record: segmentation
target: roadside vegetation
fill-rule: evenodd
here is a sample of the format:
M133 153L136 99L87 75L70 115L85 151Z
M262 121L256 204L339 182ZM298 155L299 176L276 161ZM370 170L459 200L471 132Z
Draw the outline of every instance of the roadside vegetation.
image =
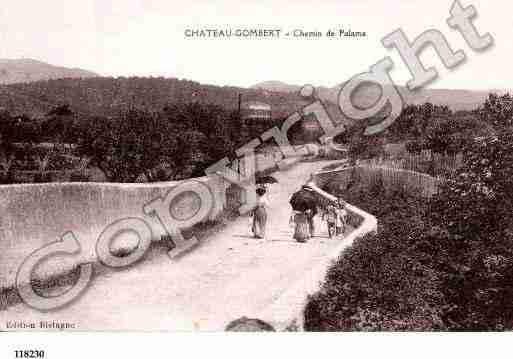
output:
M462 148L463 165L443 182L437 194L427 201L403 190L387 191L378 181L370 188L354 187L340 194L349 202L376 216L379 223L378 234L358 239L351 248L344 252L330 270L320 292L310 298L305 315L306 329L319 331L360 330L513 330L513 142L511 98L491 96L477 114L492 132L486 136L469 133Z
M202 176L207 167L226 156L235 156L235 150L266 130L280 123L280 120L266 120L248 124L243 122L236 111L229 111L221 107L197 102L182 104L171 104L156 112L132 108L112 117L93 116L85 117L75 112L67 105L56 107L41 119L29 118L25 116L15 116L5 111L0 113L0 183L5 184L23 182L50 182L58 180L59 171L69 173L68 180L86 182L90 180L87 169L92 167L100 169L107 182L151 182L177 180ZM22 174L31 174L26 180Z

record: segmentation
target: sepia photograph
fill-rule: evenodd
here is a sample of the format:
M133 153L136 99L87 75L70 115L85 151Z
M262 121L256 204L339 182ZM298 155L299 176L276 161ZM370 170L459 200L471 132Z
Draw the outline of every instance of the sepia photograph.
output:
M45 2L5 0L0 12L0 332L11 334L138 333L257 332L339 332L340 341L352 333L399 333L510 332L513 328L513 132L512 9L508 3L478 0L392 1L369 0L277 1L52 0ZM18 346L7 354L12 358L49 358L43 347Z

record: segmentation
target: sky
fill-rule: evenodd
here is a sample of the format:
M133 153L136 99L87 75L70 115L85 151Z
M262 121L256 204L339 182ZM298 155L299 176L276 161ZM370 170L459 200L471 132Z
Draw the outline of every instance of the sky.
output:
M84 68L106 76L159 76L183 78L209 84L247 87L262 81L277 80L299 85L334 86L361 72L368 71L369 67L387 56L391 57L395 65L391 75L397 85L402 85L412 77L396 51L387 49L381 43L382 38L400 27L411 40L428 29L437 29L445 35L454 50L463 49L468 61L451 71L445 69L433 50L426 48L421 57L428 66L434 65L439 71L439 79L431 84L431 88L492 89L513 89L513 73L510 69L513 56L513 3L501 0L461 0L462 6L475 5L479 16L473 21L480 34L491 33L496 45L481 53L476 53L466 44L461 35L446 24L452 1L440 0L386 0L315 0L248 0L244 1L220 0L191 0L185 1L163 0L3 0L0 12L0 58L32 58L60 66ZM205 28L230 29L246 28L315 31L344 28L368 33L366 38L319 39L307 38L257 39L210 39L186 38L184 30Z

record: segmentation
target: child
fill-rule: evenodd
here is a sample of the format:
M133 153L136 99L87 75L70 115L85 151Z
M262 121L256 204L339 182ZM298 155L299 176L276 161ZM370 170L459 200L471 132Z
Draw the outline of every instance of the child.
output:
M329 238L333 238L334 235L336 235L337 217L337 209L334 204L330 203L326 208L324 213L323 214L323 220L326 220L328 230Z
M345 209L346 203L341 199L343 198L339 198L338 201L336 211L337 216L336 221L336 232L337 236L343 234L345 230L345 228L347 212Z

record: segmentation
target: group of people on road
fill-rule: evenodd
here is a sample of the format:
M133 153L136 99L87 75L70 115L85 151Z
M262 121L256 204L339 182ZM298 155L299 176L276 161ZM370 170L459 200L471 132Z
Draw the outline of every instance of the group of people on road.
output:
M295 193L290 201L293 208L293 212L289 221L291 225L294 225L294 231L293 238L299 242L305 242L315 236L315 218L321 211L321 220L325 221L328 232L329 238L335 238L344 234L345 228L347 212L345 208L346 204L341 197L335 202L331 202L324 206L320 204L315 196L307 193L314 191L305 184L300 191ZM307 199L301 206L299 198Z
M322 205L313 191L309 186L305 185L291 197L290 203L293 211L289 221L290 224L294 226L293 238L299 242L306 242L310 239L315 236L315 217L321 212L321 220L325 221L328 232L329 238L336 238L344 234L346 223L346 204L341 197L336 202L331 202L326 205ZM267 186L262 185L257 187L256 192L257 201L255 207L250 214L251 231L255 238L262 239L266 237L266 229L268 217L268 209L270 204L267 193Z
M346 209L346 204L342 198L338 198L337 202L328 204L325 209L323 213L323 220L325 220L327 224L328 232L330 239L341 235L345 232L347 212Z

